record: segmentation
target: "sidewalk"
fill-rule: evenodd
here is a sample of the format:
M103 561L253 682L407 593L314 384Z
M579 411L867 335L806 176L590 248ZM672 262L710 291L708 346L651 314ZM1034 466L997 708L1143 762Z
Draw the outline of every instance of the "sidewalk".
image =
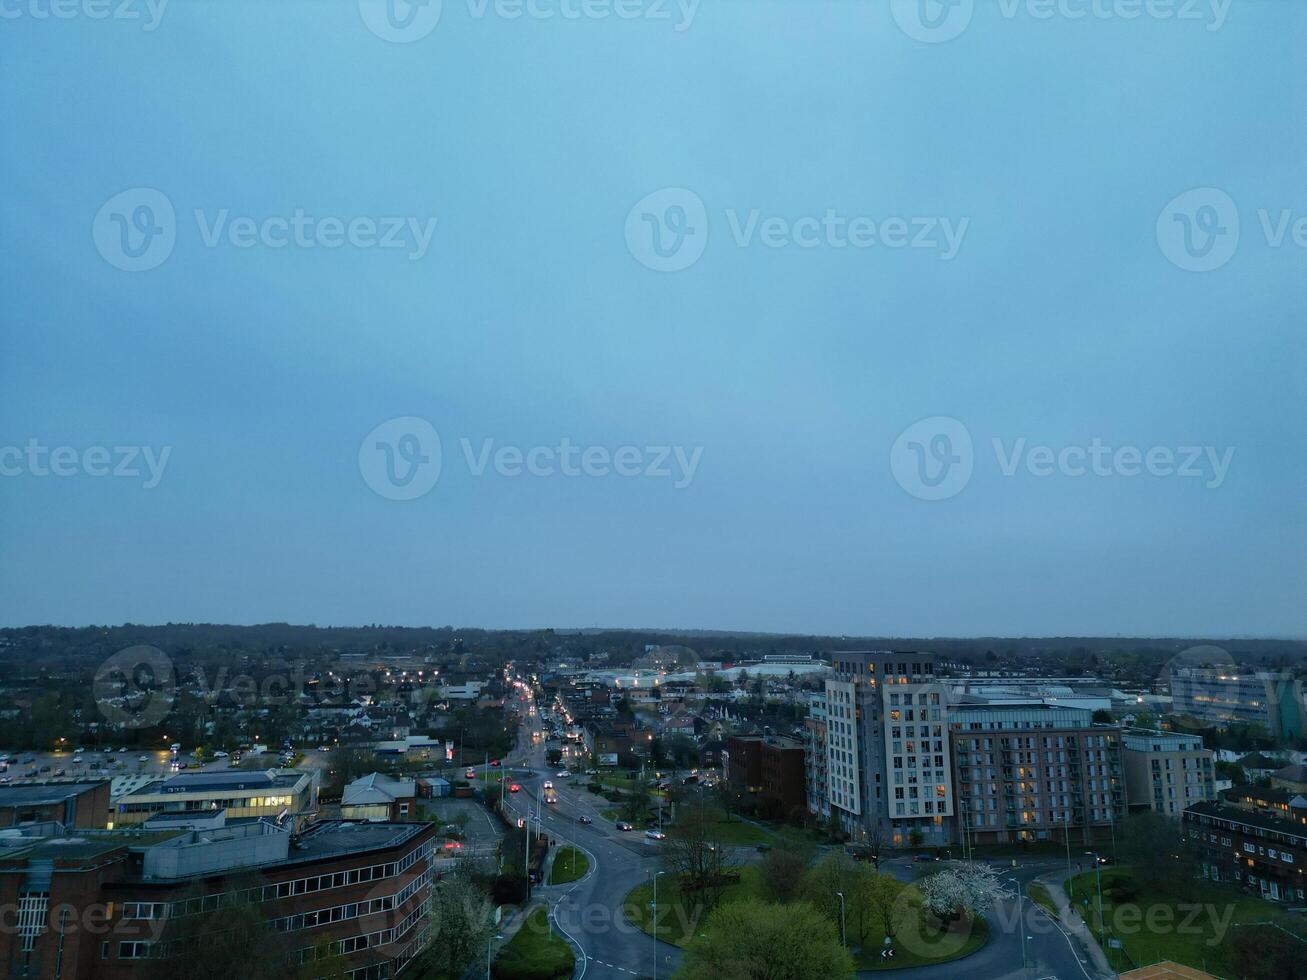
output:
M1044 886L1058 911L1058 922L1089 957L1096 973L1099 977L1112 978L1117 976L1080 912L1071 905L1063 886L1066 880L1075 875L1064 870L1039 876L1033 880Z

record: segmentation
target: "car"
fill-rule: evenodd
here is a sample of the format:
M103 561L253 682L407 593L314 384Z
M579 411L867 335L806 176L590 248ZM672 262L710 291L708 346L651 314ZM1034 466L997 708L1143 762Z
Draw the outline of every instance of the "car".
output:
M445 850L458 850L462 848L462 845L459 841L446 841L443 846Z
M509 791L512 793L518 793L520 790L520 784L514 783L509 785Z
M141 755L138 759L139 762L148 762L150 758L146 755Z
M0 783L7 784L12 782L13 776L6 775L0 778Z
M919 854L915 855L913 860L916 862L930 862L936 860L938 860L932 856L927 854Z
M475 770L470 767L465 771L465 778L469 780L474 779L476 776Z
M85 749L81 747L79 747L74 750L74 754L77 755L84 753Z
M577 818L579 823L588 825L593 823L593 819L586 815L582 815Z
M618 831L627 832L634 830L634 826L630 822L618 820L615 826Z
M553 782L550 780L545 780L542 788L545 790L550 790L554 788Z
M229 758L229 753L222 751L218 751L214 753L214 759L225 759Z
M501 766L501 760L495 759L496 760L491 760L490 765L497 768Z
M596 776L600 774L598 769L592 769L587 769L586 772L587 775Z
M83 760L80 755L75 755L72 760L73 764L81 764Z
M650 829L645 832L645 836L650 839L657 840L665 840L667 835L663 831L655 829Z
M46 773L50 772L52 767L49 765L45 765L40 767L39 771L42 773Z
M570 778L572 772L565 770L556 773L556 778L563 779Z
M65 775L66 770L62 768L58 768L53 771L53 776L59 777Z

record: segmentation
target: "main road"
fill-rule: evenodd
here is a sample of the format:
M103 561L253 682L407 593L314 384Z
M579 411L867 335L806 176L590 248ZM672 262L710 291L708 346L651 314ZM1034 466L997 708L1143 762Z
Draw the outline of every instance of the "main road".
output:
M508 810L539 825L556 843L577 845L589 857L589 872L577 882L559 886L537 885L537 894L548 901L555 925L579 953L575 977L670 977L680 963L681 950L644 933L626 919L623 910L625 895L659 871L659 842L645 838L641 831L621 832L600 815L590 796L574 783L575 777L560 777L547 767L544 738L537 742L531 736L539 727L537 712L525 712L516 749L506 761L540 776L520 781L523 791L505 796ZM990 939L983 948L960 961L889 971L863 971L860 976L915 980L949 980L962 974L980 980L1104 980L1060 925L1028 898L1016 899L1014 883L1023 891L1033 879L1063 870L1062 862L1043 860L1012 863L991 862L1015 895L1000 902L989 918ZM880 870L904 881L915 881L921 866L906 856L881 860ZM556 804L544 804L541 799L543 779L551 779L558 795ZM1026 963L1023 969L1023 931ZM580 823L583 815L593 822Z

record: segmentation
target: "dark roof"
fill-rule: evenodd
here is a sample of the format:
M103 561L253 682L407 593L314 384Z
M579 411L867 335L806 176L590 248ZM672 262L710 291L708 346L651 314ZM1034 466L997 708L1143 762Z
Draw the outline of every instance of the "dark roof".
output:
M1184 816L1187 820L1191 814L1219 819L1298 838L1302 845L1307 846L1307 825L1298 821L1251 810L1230 806L1212 801L1203 801L1186 808Z
M169 779L153 792L167 793L206 792L222 790L241 790L278 787L297 783L303 776L263 771L224 770L224 771L180 774Z
M1258 752L1254 752L1241 757L1238 761L1239 765L1245 768L1258 769L1273 769L1281 766L1283 760L1272 758Z
M107 780L79 782L48 782L11 785L0 787L0 807L15 807L57 804L78 796L108 782Z
M1271 777L1293 782L1307 782L1307 766L1294 764L1286 766L1271 773Z

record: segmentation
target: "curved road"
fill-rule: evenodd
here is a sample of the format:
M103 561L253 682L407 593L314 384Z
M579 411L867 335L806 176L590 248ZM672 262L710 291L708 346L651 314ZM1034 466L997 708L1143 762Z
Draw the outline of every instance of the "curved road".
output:
M590 857L590 871L577 882L559 886L536 885L536 894L549 902L556 926L578 951L576 978L645 977L670 978L680 963L681 951L640 931L626 920L621 910L626 895L658 869L659 844L636 831L623 833L602 817L588 795L571 780L554 776L545 763L545 744L531 742L531 731L538 726L533 717L525 718L511 764L528 768L553 780L559 801L551 806L539 803L541 779L532 779L520 794L507 796L508 808L520 816L539 813L544 830L554 841L579 847ZM1101 976L1057 923L1028 898L1018 903L1015 898L1001 902L990 918L990 938L985 947L964 959L934 966L859 973L863 977L880 976L897 980L946 980L964 973L975 980L1100 980ZM993 861L1002 878L1015 878L1023 889L1039 875L1054 875L1064 867L1060 861L1025 861L1018 867ZM904 856L881 861L880 869L906 882L918 878L920 866ZM1022 966L1022 930L1026 937L1026 967ZM594 823L581 824L578 817L589 816Z

